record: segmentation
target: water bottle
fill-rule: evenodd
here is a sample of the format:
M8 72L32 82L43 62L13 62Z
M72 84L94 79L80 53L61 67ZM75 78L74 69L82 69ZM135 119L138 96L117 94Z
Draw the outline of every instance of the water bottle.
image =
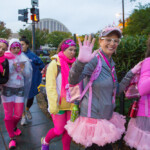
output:
M71 112L71 119L69 119L73 122L78 118L79 114L79 103L80 102L76 101L75 100L73 108Z

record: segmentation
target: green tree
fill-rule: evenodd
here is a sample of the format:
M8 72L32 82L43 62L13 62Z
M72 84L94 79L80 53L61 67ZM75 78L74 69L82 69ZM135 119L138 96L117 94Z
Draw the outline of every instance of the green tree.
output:
M32 45L32 31L27 29L23 30L24 29L20 29L19 33L18 33L20 37L22 36L26 36L26 37L30 42L29 48L30 47L31 49Z
M48 30L44 29L45 30L36 29L35 34L36 44L35 42L36 48L40 48L40 45L44 45L47 44L47 41L49 33Z
M36 29L35 32L35 46L37 50L40 46L41 45L45 45L48 37L49 32L48 34L48 30L44 30ZM22 36L26 36L26 37L30 42L30 47L32 47L32 31L28 29L23 30L21 29L20 28L19 34L20 38Z
M11 34L11 30L6 28L5 25L5 23L4 22L0 22L0 36L1 38L5 38L8 39Z
M150 32L150 16L149 18L150 10L150 3L148 4L147 4L143 6L140 3L137 9L134 9L133 13L130 16L128 20L128 22L127 26L124 30L123 33L129 35L138 35L149 34Z
M73 38L71 33L69 32L55 31L51 33L48 35L48 38L47 43L51 45L52 47L56 47L57 48L61 41L66 38Z

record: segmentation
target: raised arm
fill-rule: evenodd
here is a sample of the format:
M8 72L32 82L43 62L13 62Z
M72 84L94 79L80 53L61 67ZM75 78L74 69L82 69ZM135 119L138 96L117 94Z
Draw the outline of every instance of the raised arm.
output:
M88 38L86 34L83 44L81 43L80 38L78 39L79 45L79 54L77 60L73 65L70 71L69 76L69 83L73 85L77 84L78 83L84 78L86 74L86 70L88 70L92 64L91 64L93 59L97 52L98 51L94 51L92 54L92 50L94 45L95 40L94 38L91 42L91 34ZM85 67L86 65L86 69ZM95 67L95 64L94 65ZM92 67L91 68L92 70Z

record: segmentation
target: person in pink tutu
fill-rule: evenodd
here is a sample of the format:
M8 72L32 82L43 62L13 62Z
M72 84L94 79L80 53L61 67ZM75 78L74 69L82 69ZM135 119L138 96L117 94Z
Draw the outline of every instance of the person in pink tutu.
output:
M101 71L97 79L93 82L92 87L92 101L93 102L89 103L89 91L87 91L81 101L80 106L80 115L74 122L68 121L65 127L69 134L75 142L84 145L86 150L113 150L111 144L120 139L125 131L125 117L121 115L114 111L115 105L115 95L122 93L129 84L131 79L136 72L140 69L141 64L138 64L128 72L122 80L120 84L117 82L117 78L115 70L115 64L112 58L112 56L116 51L122 36L121 30L113 26L109 26L102 31L99 37L100 48L92 53L92 49L95 41L95 39L91 40L91 34L88 38L86 35L83 44L83 46L79 38L79 53L78 57L76 61L73 65L70 71L69 76L69 83L74 86L82 80L85 87L89 81L91 75L97 65L98 60L96 56L97 52L100 56L102 64Z
M145 58L142 63L140 75L140 78L138 84L138 88L140 96L141 96L138 102L138 110L137 117L135 118L131 118L131 120L129 122L126 134L124 138L124 139L128 145L132 148L136 148L138 150L150 150L150 36L147 43L147 49L146 53Z

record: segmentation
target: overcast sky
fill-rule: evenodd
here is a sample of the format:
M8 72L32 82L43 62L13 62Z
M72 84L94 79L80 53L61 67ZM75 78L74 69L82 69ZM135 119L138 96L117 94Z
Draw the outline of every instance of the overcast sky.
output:
M40 17L41 19L46 18L51 18L59 21L65 25L70 31L72 33L76 33L80 35L83 34L95 33L99 30L100 30L104 27L115 22L116 26L118 24L118 20L123 16L117 17L116 18L116 13L122 13L122 0L39 0ZM0 0L0 21L2 21L6 23L6 27L11 29L13 33L15 33L19 31L19 29L24 28L24 23L20 21L18 21L18 9L32 8L31 7L31 0ZM130 0L124 0L125 4L125 17L128 17L132 12L135 7L140 1L142 4L146 4L150 2L150 0L137 0L137 2L132 2L131 4Z

